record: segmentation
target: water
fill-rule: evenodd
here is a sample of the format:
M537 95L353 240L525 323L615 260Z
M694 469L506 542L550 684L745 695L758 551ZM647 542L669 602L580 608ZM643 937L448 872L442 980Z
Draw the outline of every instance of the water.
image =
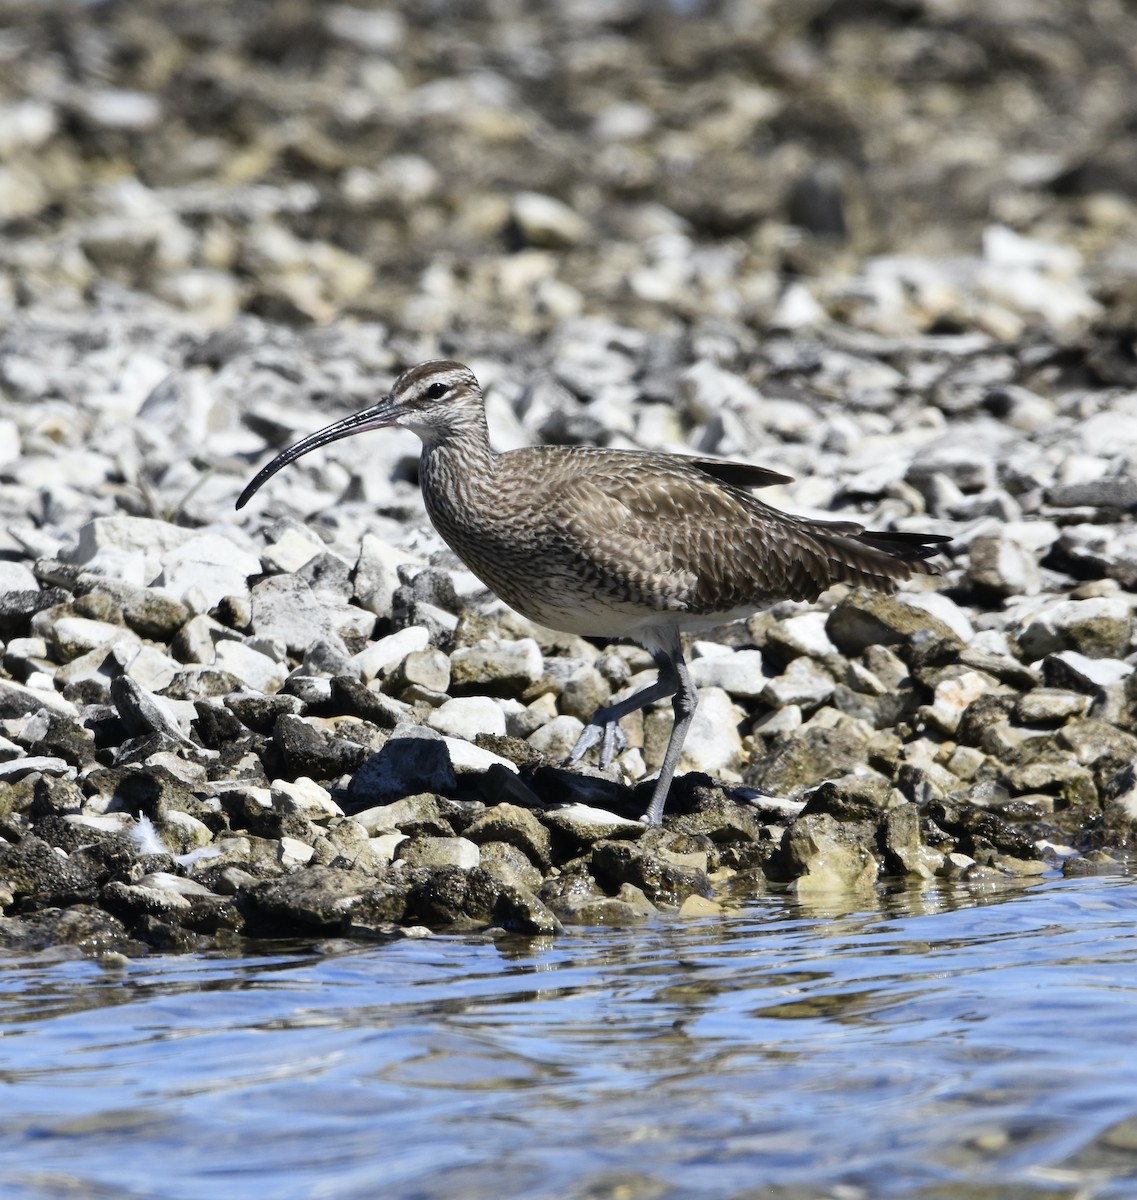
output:
M158 957L113 967L82 960L8 959L0 981L0 1197L320 1198L521 1198L918 1197L928 1200L1137 1196L1137 881L1094 878L987 896L906 893L869 912L812 912L784 898L765 898L726 918L619 930L587 929L535 944L512 939L435 938L368 947L293 948L257 958Z

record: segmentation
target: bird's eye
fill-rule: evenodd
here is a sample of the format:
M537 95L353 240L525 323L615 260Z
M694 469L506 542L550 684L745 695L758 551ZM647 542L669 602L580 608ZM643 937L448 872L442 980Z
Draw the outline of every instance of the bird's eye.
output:
M439 399L445 395L449 389L448 384L441 382L435 382L429 386L426 392L427 397L431 399Z

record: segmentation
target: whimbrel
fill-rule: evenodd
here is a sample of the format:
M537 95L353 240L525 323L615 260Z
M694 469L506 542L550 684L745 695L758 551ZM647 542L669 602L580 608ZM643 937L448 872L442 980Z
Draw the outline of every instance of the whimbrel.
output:
M420 481L427 512L441 536L471 571L509 605L538 624L590 637L632 639L647 648L658 667L657 681L625 699L600 708L585 727L566 761L573 765L599 742L601 768L608 766L616 749L617 723L626 715L670 696L676 718L644 821L657 826L698 700L679 642L681 631L717 626L783 599L812 600L838 581L887 591L914 573L938 574L928 560L948 538L941 535L868 531L852 521L815 521L783 513L755 499L750 490L791 480L763 467L714 459L593 447L531 447L497 454L490 445L482 390L469 368L455 361L429 361L402 372L386 399L302 439L263 467L238 498L238 509L277 471L311 450L356 433L393 425L413 430L421 438Z

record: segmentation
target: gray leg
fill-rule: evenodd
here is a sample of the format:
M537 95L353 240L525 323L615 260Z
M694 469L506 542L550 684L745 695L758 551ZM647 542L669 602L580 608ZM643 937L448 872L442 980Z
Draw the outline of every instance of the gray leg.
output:
M697 691L690 678L676 635L669 662L670 671L674 682L673 699L674 724L661 768L648 809L640 820L651 826L660 826L671 782L682 753L683 746L697 707L698 696Z
M626 715L667 697L673 697L674 725L650 804L642 819L648 825L660 825L669 789L697 704L697 691L690 678L682 653L678 632L671 631L651 651L659 670L657 681L620 702L599 709L585 727L565 762L567 766L574 764L601 740L600 764L603 769L610 763L619 731L617 723Z
M599 763L603 770L611 763L617 740L624 737L618 728L618 723L624 716L674 694L677 686L669 659L660 659L659 664L659 674L656 682L617 703L599 708L585 727L565 761L565 765L574 765L594 746L602 740Z

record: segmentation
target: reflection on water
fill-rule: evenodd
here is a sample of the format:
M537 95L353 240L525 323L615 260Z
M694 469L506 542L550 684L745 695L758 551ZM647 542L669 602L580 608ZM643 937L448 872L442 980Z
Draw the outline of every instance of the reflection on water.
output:
M920 1197L925 1200L1001 1197L1131 1197L1137 1187L1137 883L1099 877L989 894L900 892L872 912L810 909L781 897L766 897L722 918L628 929L582 929L557 939L430 938L376 946L281 947L260 958L157 958L109 966L83 961L9 960L0 979L0 1196L245 1197L540 1197Z

